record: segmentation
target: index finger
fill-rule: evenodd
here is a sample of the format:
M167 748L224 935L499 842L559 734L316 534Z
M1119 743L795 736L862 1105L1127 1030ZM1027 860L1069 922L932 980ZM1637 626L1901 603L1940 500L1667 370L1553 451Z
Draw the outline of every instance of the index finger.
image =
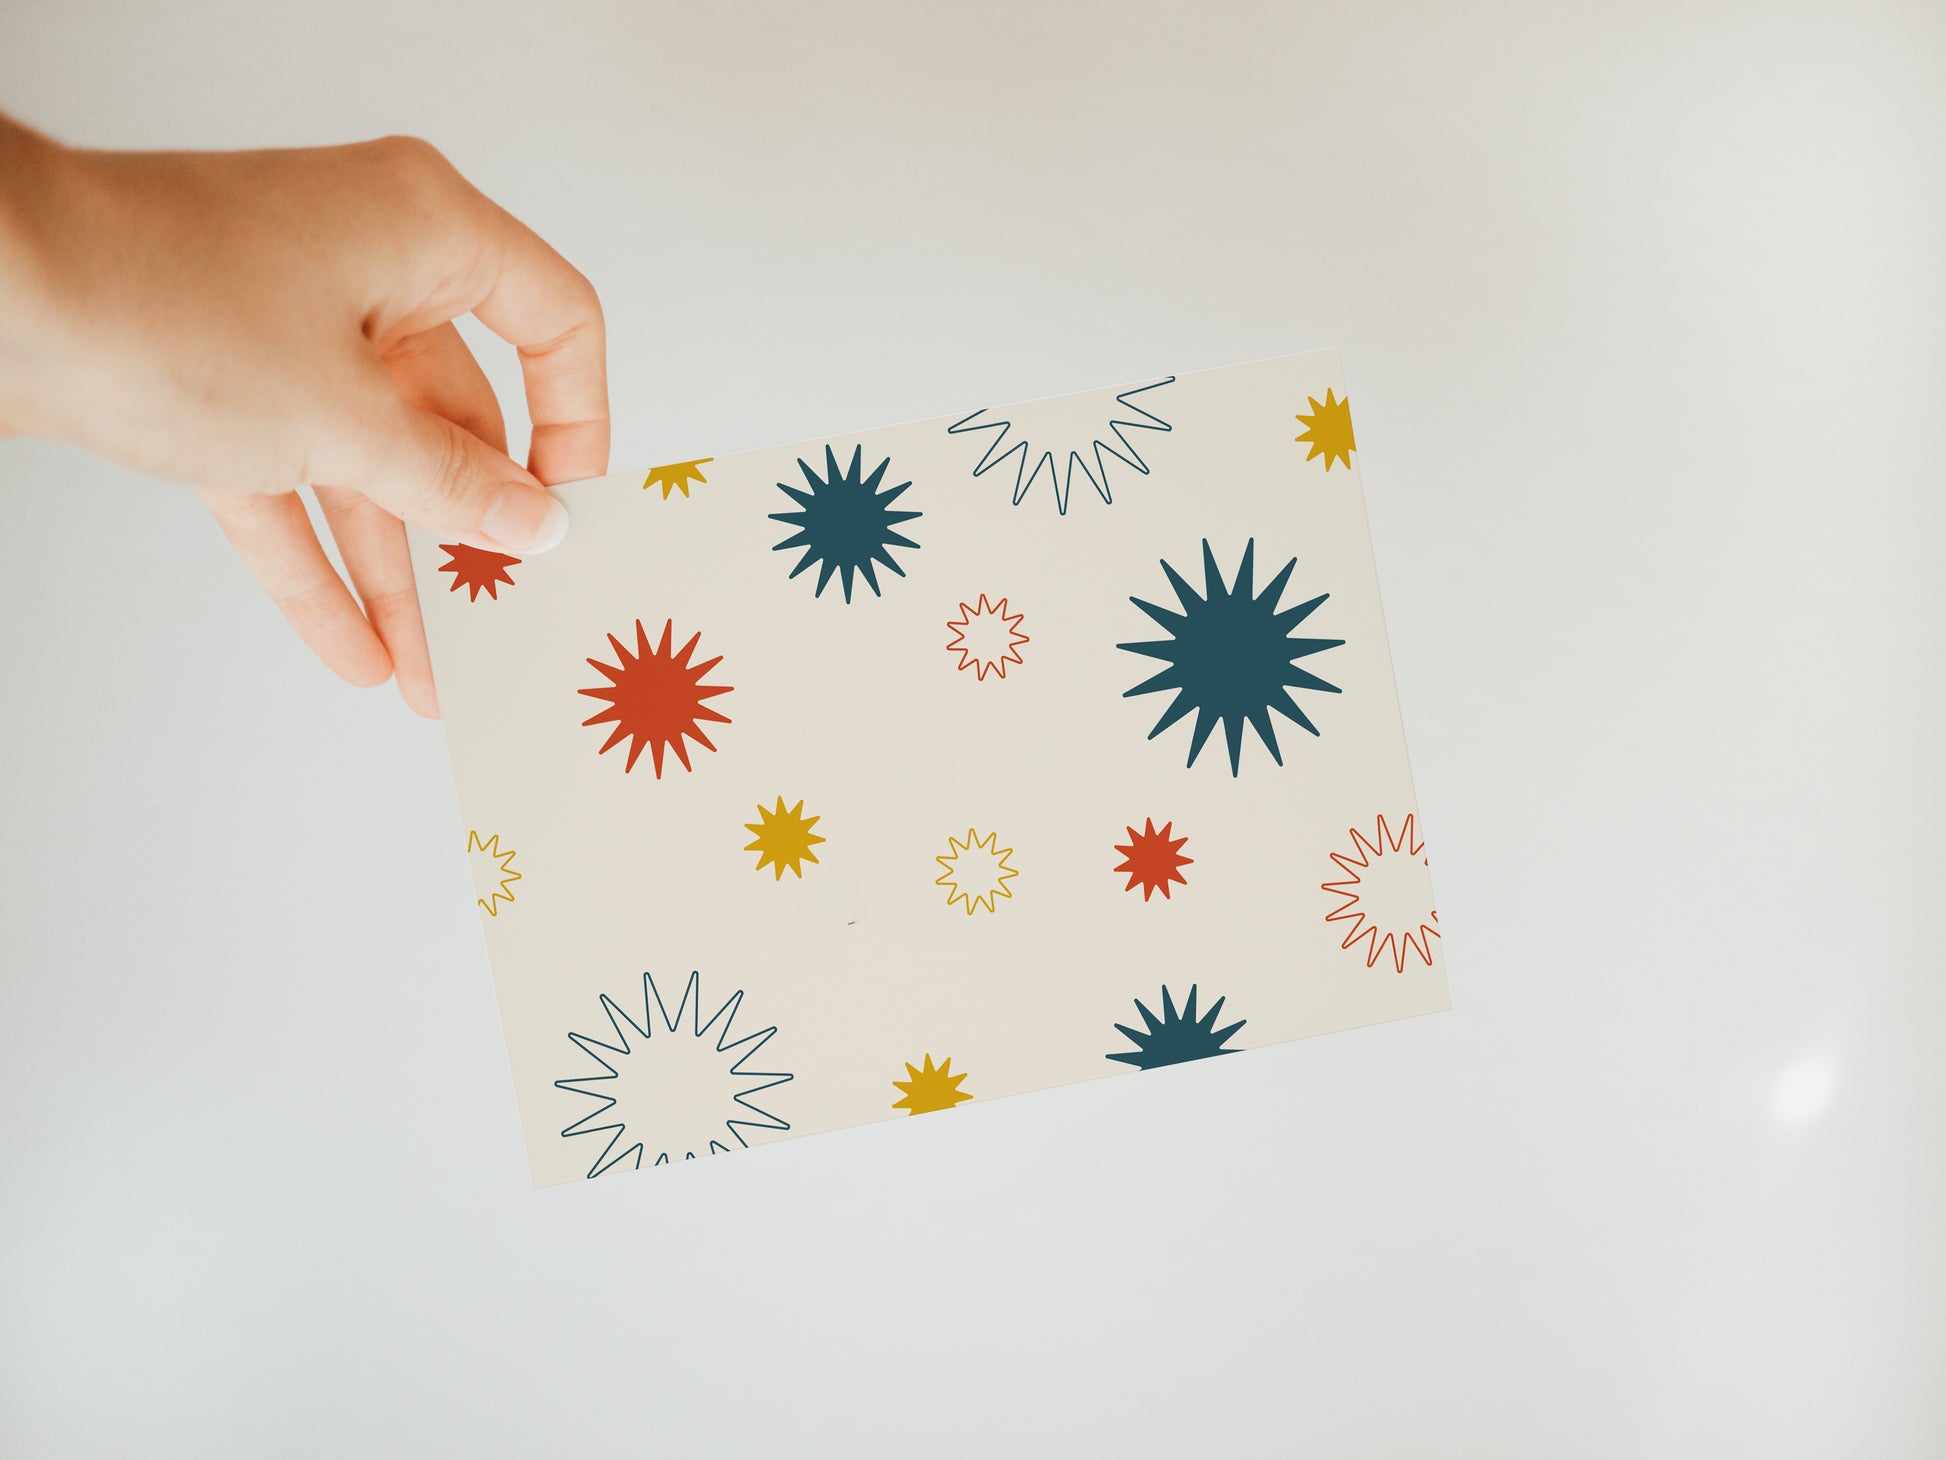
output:
M610 433L605 354L605 327L598 296L591 283L541 238L497 205L489 203L500 221L500 253L496 275L487 294L473 308L474 315L494 333L516 347L520 359L532 429L528 468L545 485L593 477L606 473Z

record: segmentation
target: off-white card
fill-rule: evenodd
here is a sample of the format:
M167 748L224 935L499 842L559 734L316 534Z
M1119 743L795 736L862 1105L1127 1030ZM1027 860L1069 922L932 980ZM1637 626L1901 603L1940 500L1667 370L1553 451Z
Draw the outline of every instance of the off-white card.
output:
M413 554L532 1173L539 1184L601 1175L1448 1008L1440 940L1373 566L1349 404L1337 351L1323 351L587 481L559 489L574 524L562 547L526 562L414 536Z

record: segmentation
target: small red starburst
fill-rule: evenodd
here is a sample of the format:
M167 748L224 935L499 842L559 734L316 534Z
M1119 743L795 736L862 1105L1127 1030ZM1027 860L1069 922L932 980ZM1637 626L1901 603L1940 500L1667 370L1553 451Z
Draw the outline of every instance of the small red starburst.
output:
M449 561L441 565L438 571L454 573L454 578L449 591L456 591L465 585L469 591L469 601L476 601L482 588L497 602L497 585L503 583L513 587L514 581L505 569L521 563L521 558L457 543L439 545L449 556Z
M671 653L673 623L667 620L658 645L653 650L640 619L636 620L637 647L632 654L612 633L607 637L619 661L611 666L591 657L587 662L611 681L609 686L579 690L580 694L610 701L609 707L582 723L587 727L612 722L614 727L599 753L604 753L625 739L631 740L625 771L632 770L645 744L650 748L656 776L662 776L664 749L672 749L685 770L692 770L684 742L685 736L711 751L717 750L698 723L702 721L729 723L729 717L707 706L704 701L730 691L732 686L702 685L701 678L722 661L720 655L696 666L688 663L701 635L695 633L679 652Z
M1141 885L1146 903L1155 891L1160 890L1167 901L1170 897L1170 882L1187 885L1178 869L1194 861L1178 854L1188 838L1171 839L1172 821L1158 831L1150 818L1146 818L1144 831L1138 832L1130 825L1127 829L1131 844L1114 846L1126 859L1113 870L1130 873L1125 891L1131 891Z
M957 667L960 671L974 668L977 682L983 682L991 670L1005 680L1008 664L1023 664L1018 648L1032 640L1018 629L1024 618L1024 612L1008 613L1008 599L1003 597L994 604L982 593L975 605L959 604L960 618L947 620L946 626L954 635L945 648L960 655Z

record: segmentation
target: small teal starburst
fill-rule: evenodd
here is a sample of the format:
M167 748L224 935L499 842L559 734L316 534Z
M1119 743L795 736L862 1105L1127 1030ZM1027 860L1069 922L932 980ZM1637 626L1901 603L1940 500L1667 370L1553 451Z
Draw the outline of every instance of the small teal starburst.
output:
M892 505L911 485L910 481L879 491L880 484L890 465L888 457L867 476L862 473L862 447L856 447L848 467L841 471L831 446L825 446L826 470L823 476L801 458L797 461L809 489L777 484L800 510L768 514L772 519L795 527L797 531L773 549L779 551L800 547L805 551L789 576L794 578L816 563L820 565L814 596L819 596L835 573L840 577L846 603L851 602L854 574L861 574L876 596L881 592L873 564L882 564L901 577L905 573L888 551L893 546L917 550L921 546L893 529L922 515L918 510L894 510Z
M1178 598L1180 613L1132 597L1130 601L1172 636L1166 640L1122 643L1117 648L1166 662L1168 666L1123 694L1125 698L1173 689L1174 698L1148 735L1151 740L1194 711L1196 716L1187 763L1191 767L1219 721L1223 725L1233 777L1239 773L1243 726L1249 723L1279 766L1283 761L1270 713L1274 711L1316 736L1320 732L1291 695L1291 687L1337 694L1340 688L1296 666L1297 660L1343 644L1344 640L1291 637L1291 632L1330 597L1324 593L1287 610L1277 606L1297 564L1294 556L1258 595L1253 590L1254 538L1246 545L1234 583L1227 587L1207 539L1202 544L1205 586L1200 596L1166 559L1160 564Z
M1235 1052L1222 1046L1248 1022L1240 1020L1219 1029L1215 1025L1226 999L1219 996L1199 1020L1197 1012L1198 990L1194 984L1180 1013L1167 986L1162 989L1163 1016L1159 1019L1139 999L1134 1002L1146 1028L1139 1030L1117 1023L1114 1027L1136 1047L1107 1054L1108 1059L1147 1069Z

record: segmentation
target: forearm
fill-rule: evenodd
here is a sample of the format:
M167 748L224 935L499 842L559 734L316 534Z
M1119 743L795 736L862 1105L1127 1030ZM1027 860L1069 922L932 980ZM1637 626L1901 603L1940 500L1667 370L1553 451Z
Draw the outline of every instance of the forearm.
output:
M0 115L0 434L34 434L77 443L144 471L191 484L252 489L298 481L289 468L266 458L265 426L286 436L306 396L286 378L301 341L277 331L286 321L250 308L251 294L273 280L275 241L243 236L250 224L247 188L212 189L201 176L247 166L251 154L131 153L68 148ZM208 468L211 455L221 465L242 465L241 478Z
M70 152L0 113L0 435L42 429L53 379L67 368L57 359L62 314L59 255L55 242L57 221L68 205Z

